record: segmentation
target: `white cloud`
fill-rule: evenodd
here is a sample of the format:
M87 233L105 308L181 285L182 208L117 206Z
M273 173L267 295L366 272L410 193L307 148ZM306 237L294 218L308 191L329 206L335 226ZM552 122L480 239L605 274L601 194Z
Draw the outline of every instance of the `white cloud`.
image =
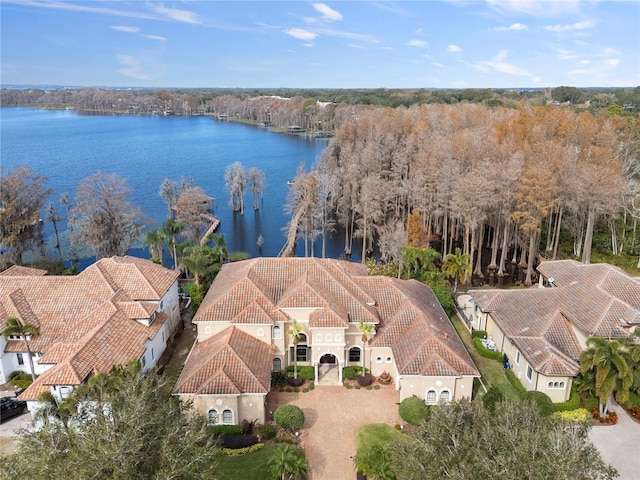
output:
M496 55L493 60L497 62L500 62L504 60L508 55L508 50L500 50Z
M367 47L357 44L350 44L348 45L350 48L361 49L366 49Z
M323 3L314 3L312 5L314 9L322 14L322 18L325 19L335 21L339 21L343 18L342 14L331 8Z
M298 28L291 28L283 32L295 38L302 40L312 40L316 38L319 34Z
M126 76L142 80L148 80L151 78L142 72L141 65L140 61L134 57L129 55L120 54L117 57L120 64L125 67L118 70L118 72Z
M423 40L413 39L409 41L408 40L407 45L410 46L424 48L428 47L428 42L427 42Z
M492 70L499 73L511 75L529 77L532 82L538 83L540 79L526 70L515 65L504 61L508 55L508 50L500 50L492 60L488 61L479 61L474 66L478 69L484 72L488 72Z
M163 3L160 3L151 7L155 12L169 19L180 22L193 24L197 24L201 23L198 19L196 14L192 12L185 10L181 10L174 8L166 8Z
M445 68L445 65L442 64L437 62L432 62L432 66L433 65L436 67L441 68Z
M525 25L520 23L515 23L508 26L502 27L498 27L490 28L489 31L519 31L526 30L529 28Z
M592 20L581 22L576 22L572 24L566 24L548 25L541 28L548 31L552 31L556 33L562 33L570 31L587 29L595 27L596 22Z
M139 32L140 29L138 27L120 26L110 26L111 29L118 31L129 33L135 33Z
M605 64L611 67L617 67L618 64L619 66L620 60L618 59L610 59L605 61Z
M144 34L143 37L152 40L165 41L168 39L166 38L161 36L148 34Z
M579 63L582 65L587 65L591 63L591 61L589 60L581 60Z
M489 7L502 13L522 13L534 16L552 16L578 12L580 7L580 0L558 0L554 1L540 0L486 0Z
M448 51L454 53L458 53L462 51L462 49L460 46L453 44L452 44L447 47L447 49Z
M580 57L579 56L579 55L575 53L568 50L558 48L557 50L558 54L556 58L560 60L572 60Z

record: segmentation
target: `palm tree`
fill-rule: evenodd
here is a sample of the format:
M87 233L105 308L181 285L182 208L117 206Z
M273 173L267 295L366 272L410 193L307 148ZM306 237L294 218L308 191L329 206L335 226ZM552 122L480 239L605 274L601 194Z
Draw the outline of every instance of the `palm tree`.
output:
M290 446L284 446L274 450L272 455L267 462L268 467L273 479L292 480L298 480L308 473L308 464L304 458L301 450Z
M207 246L211 242L215 243L215 245L212 249L215 256L219 258L219 261L221 265L229 258L229 255L225 239L223 234L217 234L213 232L207 236L206 241Z
M152 261L156 263L162 264L163 240L163 235L161 230L157 228L145 231L145 239L142 245L149 247L149 250L152 257Z
M177 244L176 237L182 233L190 225L184 221L177 221L173 218L169 218L162 226L162 232L163 238L165 242L172 250L172 255L175 269L179 268L178 267L177 252Z
M616 391L616 399L621 402L626 401L629 395L629 390L633 384L633 373L627 361L627 353L620 342L616 340L609 341L602 338L590 338L587 342L588 347L580 356L580 369L583 376L590 370L595 370L595 393L599 400L599 410L600 416L606 415L608 411L613 392Z
M470 264L470 255L466 253L462 253L460 248L456 247L454 254L447 254L442 266L442 270L446 277L454 278L454 285L453 294L457 292L458 279L464 283L467 275L471 275L472 271L472 268Z
M186 247L185 252L186 256L180 260L181 265L185 267L190 274L193 275L195 284L200 287L200 280L208 274L215 273L216 269L219 270L220 266L217 262L218 259L214 257L213 250L206 246L196 246L192 247Z
M297 346L302 335L302 328L295 318L292 325L288 330L288 334L294 346L294 379L297 379Z
M370 323L364 323L361 319L358 325L358 329L362 335L361 339L363 344L362 349L362 376L365 377L365 349L366 343L370 334L375 333L375 326Z
M20 336L24 342L31 371L32 380L35 380L35 372L29 342L29 337L37 337L40 333L38 327L30 323L22 323L17 317L7 317L5 320L5 326L2 334L5 340L14 335Z
M36 398L41 405L33 414L35 422L40 421L47 425L53 417L61 422L66 432L69 433L69 423L75 413L77 413L77 403L74 395L60 401L50 392L43 392Z

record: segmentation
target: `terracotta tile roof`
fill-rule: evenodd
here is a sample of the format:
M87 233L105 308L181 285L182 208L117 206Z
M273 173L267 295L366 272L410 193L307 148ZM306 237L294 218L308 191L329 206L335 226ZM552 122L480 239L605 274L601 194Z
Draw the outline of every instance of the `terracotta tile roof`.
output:
M572 260L542 262L537 269L545 278L554 278L554 288L535 288L523 290L473 290L469 292L480 309L489 313L509 339L519 338L524 349L523 353L534 369L541 372L547 363L547 356L554 352L563 355L568 359L555 361L553 370L575 374L581 349L573 328L590 337L617 338L626 337L629 333L629 326L640 323L640 283L619 269L605 264L586 265ZM538 352L546 352L543 356Z
M230 326L221 332L200 343L196 343L191 351L174 390L175 394L230 394L253 393L267 393L270 388L272 359L275 348L253 337L234 326Z
M0 276L42 276L47 275L48 272L45 270L35 268L16 265L13 265L0 273Z
M166 315L158 312L149 328L134 319L150 318L158 308L157 303L177 279L179 272L167 269L150 261L127 256L102 259L76 276L41 276L27 270L25 276L16 275L19 269L8 275L0 275L0 311L5 317L14 316L25 322L39 325L40 334L30 340L30 350L44 354L39 363L54 365L36 380L33 388L23 393L32 398L42 382L63 381L72 386L94 371L109 371L113 365L139 358L145 350L145 341L155 336L166 320ZM20 340L8 341L4 352L25 352L24 343Z

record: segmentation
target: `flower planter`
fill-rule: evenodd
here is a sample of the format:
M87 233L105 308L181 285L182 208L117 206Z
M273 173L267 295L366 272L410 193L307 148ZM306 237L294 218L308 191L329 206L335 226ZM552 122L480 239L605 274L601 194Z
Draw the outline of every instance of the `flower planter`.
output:
M290 377L289 379L288 377L288 384L291 386L295 387L299 387L303 385L305 381L305 380L299 377L297 378Z
M365 387L371 384L373 380L373 376L369 374L366 375L358 377L357 381L360 386Z

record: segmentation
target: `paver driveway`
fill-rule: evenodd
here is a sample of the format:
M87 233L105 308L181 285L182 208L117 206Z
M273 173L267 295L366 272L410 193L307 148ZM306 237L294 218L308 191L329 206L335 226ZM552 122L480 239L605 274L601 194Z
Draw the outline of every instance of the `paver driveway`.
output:
M386 423L392 426L402 422L398 414L398 405L399 393L392 386L384 387L379 390L350 389L340 386L318 386L312 391L301 393L271 392L267 397L267 409L273 411L280 405L289 404L297 405L303 410L306 422L300 431L302 443L310 469L309 480L352 480L356 478L355 468L350 457L356 454L355 434L358 428L368 423Z

